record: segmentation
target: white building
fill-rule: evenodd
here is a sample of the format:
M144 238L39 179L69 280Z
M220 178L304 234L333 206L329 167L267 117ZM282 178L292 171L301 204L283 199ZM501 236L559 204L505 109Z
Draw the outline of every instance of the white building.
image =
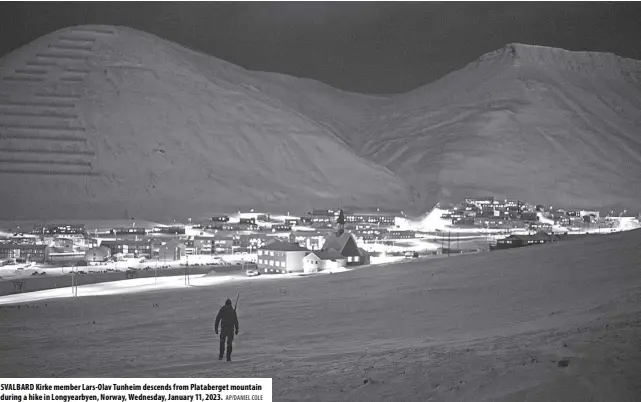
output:
M296 243L282 242L278 240L273 240L258 250L257 262L257 266L260 272L264 274L293 273L291 272L303 272L303 259L309 251Z
M347 258L336 251L313 251L303 258L303 269L304 273L313 273L335 268L339 268L346 267L347 263Z
M594 218L598 219L600 216L600 215L599 211L590 211L582 210L579 212L579 216L582 217L587 216L591 216Z

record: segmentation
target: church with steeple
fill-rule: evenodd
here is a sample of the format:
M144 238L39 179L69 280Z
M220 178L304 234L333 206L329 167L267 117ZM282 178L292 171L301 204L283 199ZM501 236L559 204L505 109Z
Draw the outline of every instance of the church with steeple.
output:
M363 249L358 247L355 237L350 233L345 233L345 217L342 207L336 220L336 229L335 233L326 236L321 251L332 251L337 252L347 258L347 266L352 266L365 265L369 264L369 254Z

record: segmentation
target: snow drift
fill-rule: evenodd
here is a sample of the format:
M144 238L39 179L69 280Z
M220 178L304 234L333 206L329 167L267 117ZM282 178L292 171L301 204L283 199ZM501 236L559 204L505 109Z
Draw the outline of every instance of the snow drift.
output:
M0 59L0 219L42 218L47 217L178 219L251 208L295 213L344 203L399 208L419 215L439 203L485 194L577 207L627 207L641 195L641 141L636 130L641 119L640 62L612 55L512 44L489 54L434 83L405 94L390 96L367 96L340 91L319 82L270 73L252 72L128 27L84 26L63 29L45 36Z
M0 375L6 377L264 377L273 378L274 401L587 401L591 400L636 401L641 390L641 278L639 271L641 232L635 231L608 236L590 236L544 245L352 270L346 273L289 279L263 277L259 280L229 281L202 287L196 280L190 288L89 297L76 300L54 299L36 301L14 300L22 305L0 305L3 323L0 327ZM216 360L218 339L211 328L218 307L239 292L240 333L234 342L233 364L222 364ZM180 287L181 277L173 279Z

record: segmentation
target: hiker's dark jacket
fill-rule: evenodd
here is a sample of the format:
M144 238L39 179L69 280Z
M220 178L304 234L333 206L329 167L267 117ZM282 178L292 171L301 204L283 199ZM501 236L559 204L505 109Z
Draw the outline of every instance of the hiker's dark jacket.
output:
M237 316L235 311L231 305L225 305L220 309L215 321L215 329L217 330L220 323L222 328L235 328L235 331L239 329Z

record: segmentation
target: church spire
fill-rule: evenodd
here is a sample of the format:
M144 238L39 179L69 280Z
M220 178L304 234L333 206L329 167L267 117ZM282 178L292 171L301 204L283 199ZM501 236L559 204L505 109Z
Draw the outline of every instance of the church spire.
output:
M343 210L342 207L339 211L339 215L337 219L337 231L336 236L339 237L344 233L344 227L345 219Z

